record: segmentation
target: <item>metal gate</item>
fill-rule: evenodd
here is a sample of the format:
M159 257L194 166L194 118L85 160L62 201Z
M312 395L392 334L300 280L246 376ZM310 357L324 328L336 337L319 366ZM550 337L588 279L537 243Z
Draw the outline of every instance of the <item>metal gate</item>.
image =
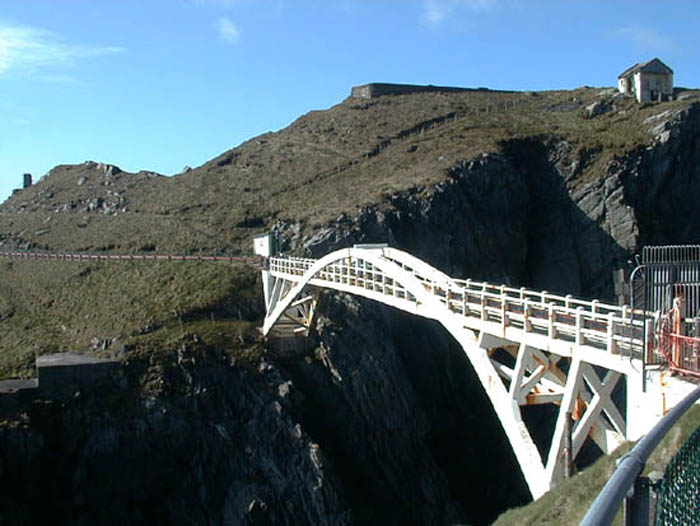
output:
M668 362L670 367L682 373L700 374L700 360L697 355L700 348L700 244L686 246L668 246L644 247L642 254L642 264L633 271L630 280L630 300L633 308L657 313L647 340L647 350L644 357L645 364L651 365Z

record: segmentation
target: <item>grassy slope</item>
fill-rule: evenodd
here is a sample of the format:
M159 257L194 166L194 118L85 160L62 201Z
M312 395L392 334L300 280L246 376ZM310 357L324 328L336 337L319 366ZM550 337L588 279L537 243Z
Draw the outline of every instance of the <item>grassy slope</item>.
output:
M624 445L614 454L602 457L594 465L563 482L539 500L521 508L511 510L501 515L493 526L571 526L579 523L594 500L614 471L617 460L630 450L633 444L629 443ZM655 471L663 472L665 467L691 433L700 426L700 406L695 405L666 436L652 454L645 468L645 474ZM622 515L619 511L613 524L622 525Z
M159 263L82 264L66 262L16 261L0 263L0 318L2 329L0 340L0 377L33 376L34 355L52 352L93 350L102 355L123 355L122 350L126 347L126 356L134 352L156 352L162 343L196 329L200 337L211 340L212 344L229 348L242 339L250 340L255 333L255 321L260 311L258 271L223 264L187 262Z

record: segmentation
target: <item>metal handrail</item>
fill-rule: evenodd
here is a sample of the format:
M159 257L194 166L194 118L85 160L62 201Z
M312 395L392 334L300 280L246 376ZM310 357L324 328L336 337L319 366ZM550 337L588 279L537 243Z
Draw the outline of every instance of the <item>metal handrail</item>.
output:
M642 471L649 456L670 429L679 419L700 397L700 387L697 387L661 419L649 433L645 435L629 453L621 458L615 471L595 500L581 522L580 526L606 526L610 525L623 500Z

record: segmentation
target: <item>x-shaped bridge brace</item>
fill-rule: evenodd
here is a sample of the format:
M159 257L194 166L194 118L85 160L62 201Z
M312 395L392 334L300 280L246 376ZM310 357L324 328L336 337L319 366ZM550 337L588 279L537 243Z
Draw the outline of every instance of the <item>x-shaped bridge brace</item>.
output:
M622 374L612 370L605 371L602 380L596 368L577 357L567 358L531 347L523 343L519 345L485 334L480 340L480 345L486 349L492 366L501 378L513 405L514 416L519 421L522 417L520 407L541 404L555 404L559 406L556 422L548 455L544 467L549 484L553 485L563 477L566 459L576 459L586 439L590 437L605 454L612 452L624 441L626 430L625 418L613 399L612 394ZM569 442L572 451L565 451ZM571 429L570 442L566 434ZM568 418L572 419L571 425L567 426Z

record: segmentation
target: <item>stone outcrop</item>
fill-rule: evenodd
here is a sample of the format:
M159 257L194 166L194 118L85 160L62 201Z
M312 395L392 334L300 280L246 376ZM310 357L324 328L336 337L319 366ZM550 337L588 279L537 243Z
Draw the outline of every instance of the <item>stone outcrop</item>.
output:
M311 360L304 356L288 356L280 360L281 366L305 396L303 425L319 442L344 482L346 493L359 524L449 524L458 523L489 524L503 507L520 505L528 500L528 491L500 425L462 350L438 324L403 314L388 307L354 297L329 293L322 296L323 309L317 325L317 344Z

